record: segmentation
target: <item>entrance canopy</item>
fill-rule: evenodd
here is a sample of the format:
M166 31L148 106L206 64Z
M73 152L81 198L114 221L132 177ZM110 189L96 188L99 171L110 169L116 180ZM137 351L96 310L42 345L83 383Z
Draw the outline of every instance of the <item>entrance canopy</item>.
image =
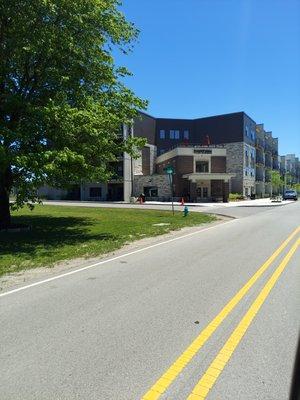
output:
M235 174L231 173L190 173L192 174L186 174L181 176L184 178L186 178L192 182L194 182L194 183L200 180L222 180L225 182L229 182L229 180L233 177L235 177Z

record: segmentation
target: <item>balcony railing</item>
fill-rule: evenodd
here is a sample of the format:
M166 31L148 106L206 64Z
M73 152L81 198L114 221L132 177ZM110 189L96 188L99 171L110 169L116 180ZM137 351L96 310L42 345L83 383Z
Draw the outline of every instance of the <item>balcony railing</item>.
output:
M265 177L265 182L271 182L271 174L266 174Z
M272 153L272 149L273 150L271 145L267 143L266 143L264 148L265 150L265 152L269 152Z
M279 169L279 165L278 161L274 161L273 159L273 169L278 170Z
M256 162L257 164L261 164L264 165L265 161L264 162L264 157L260 155L257 153L256 154Z
M268 168L272 168L272 164L271 160L266 159L265 162L265 167Z
M261 175L256 174L256 181L263 182L264 182L264 177L265 176Z
M263 148L265 147L265 143L264 140L260 139L261 138L256 138L256 142L255 140L256 146Z

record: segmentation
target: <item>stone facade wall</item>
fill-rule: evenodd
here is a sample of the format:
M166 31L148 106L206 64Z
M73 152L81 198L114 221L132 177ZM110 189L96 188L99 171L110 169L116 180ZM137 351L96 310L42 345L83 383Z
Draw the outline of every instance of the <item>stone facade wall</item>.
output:
M156 175L147 175L149 176L140 175L134 176L133 193L134 196L137 197L144 192L144 187L153 187L153 186L158 188L158 199L163 201L164 200L168 201L171 197L171 190L169 182L167 175L160 175L154 174Z
M142 174L145 175L151 175L150 168L150 148L146 146L142 149Z
M142 150L138 152L140 154L138 158L132 160L133 171L133 175L142 175L143 173L143 161Z
M157 155L157 147L154 145L148 145L148 146L150 150L150 174L154 174L155 172L155 166Z
M234 173L237 175L231 179L231 186L230 190L234 193L243 193L244 167L243 169L244 163L244 142L236 142L234 143L226 143L225 146L227 154L226 161L226 171L229 173Z
M244 142L238 142L236 143L226 143L225 145L227 152L227 161L226 165L228 173L234 173L237 175L231 180L230 191L233 192L240 193L244 195L249 195L256 192L255 177L255 171L253 176L245 176L245 168L246 164L245 155L246 146ZM247 144L247 148L251 148L253 147Z

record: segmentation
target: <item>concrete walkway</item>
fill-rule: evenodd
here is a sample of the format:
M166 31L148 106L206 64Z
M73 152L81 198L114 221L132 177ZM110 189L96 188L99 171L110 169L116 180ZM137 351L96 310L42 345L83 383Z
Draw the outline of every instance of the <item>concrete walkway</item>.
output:
M270 210L276 207L293 203L295 201L284 201L280 203L274 203L269 200L271 199L261 199L257 200L241 201L229 203L187 203L190 211L195 212L202 212L210 214L227 216L233 218L241 218L256 214L268 210ZM43 204L48 205L73 206L103 208L130 208L146 210L171 210L171 202L147 202L143 204L135 203L134 204L121 202L102 202L80 201L44 201ZM176 202L173 207L177 211L183 211L183 207L180 203Z
M189 206L208 207L213 207L217 208L224 207L224 208L231 207L262 207L279 206L288 204L293 202L293 200L286 200L278 202L271 201L271 199L269 198L263 198L265 199L245 200L237 201L225 203L208 202L202 203L187 203L185 204ZM161 205L171 204L171 202L152 202L148 201L144 204ZM180 202L174 202L174 204L178 205L182 205L181 204Z

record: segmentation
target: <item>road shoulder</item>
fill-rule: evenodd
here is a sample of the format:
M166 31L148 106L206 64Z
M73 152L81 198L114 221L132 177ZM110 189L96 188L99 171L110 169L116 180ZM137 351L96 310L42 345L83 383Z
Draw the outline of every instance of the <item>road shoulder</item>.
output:
M77 258L70 260L60 262L48 267L35 268L5 275L0 277L0 293L1 293L11 290L43 280L54 277L58 275L70 272L105 260L109 260L110 258L122 256L135 251L139 251L150 246L151 246L187 235L199 232L206 229L234 220L236 218L228 216L216 214L217 220L212 222L171 231L168 233L157 236L148 237L129 243L117 250L97 257L87 258Z

